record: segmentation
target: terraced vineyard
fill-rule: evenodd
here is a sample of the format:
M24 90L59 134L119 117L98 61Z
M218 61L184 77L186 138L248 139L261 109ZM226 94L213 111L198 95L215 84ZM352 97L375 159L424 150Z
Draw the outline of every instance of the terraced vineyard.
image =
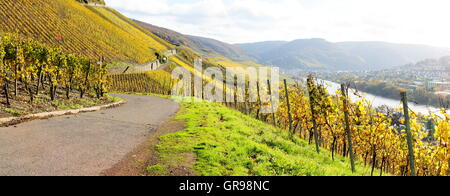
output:
M54 47L61 47L64 51L72 53L80 53L92 59L97 59L102 56L104 56L113 61L130 61L138 63L145 63L156 59L155 53L164 50L168 49L171 45L149 33L138 29L117 12L114 12L108 8L85 6L76 1L70 0L21 0L20 2L14 1L0 1L0 31L7 32L16 32L22 35L50 45Z
M125 30L128 34L136 36L141 42L145 43L149 43L155 50L160 51L165 50L172 47L171 45L155 36L149 33L136 28L137 25L133 25L131 21L126 17L122 15L118 12L110 8L90 6L86 6L86 7L99 15L108 21L115 25L121 29Z
M31 112L49 111L60 108L61 102L72 103L74 104L68 108L75 107L82 107L88 105L93 105L101 102L107 90L107 63L98 64L90 62L86 57L76 54L63 53L60 49L48 47L33 40L21 38L15 34L2 34L0 41L0 84L1 88L0 105L0 115L4 115L4 112L16 115ZM75 105L78 101L82 105ZM97 100L92 100L94 95Z
M158 71L153 71L144 73L128 74L120 74L112 75L108 76L108 80L111 81L111 91L122 92L147 93L154 93L158 94L169 95L174 84L171 78L171 75L166 72L161 70L156 70Z
M159 44L163 45L167 48L173 48L174 46L168 42L147 30L137 24L129 18L123 15L119 12L113 9L105 7L104 8L100 7L99 9L101 9L106 10L115 15L122 21L120 22L125 22L132 26L132 28L136 28L137 29L148 36L159 42Z

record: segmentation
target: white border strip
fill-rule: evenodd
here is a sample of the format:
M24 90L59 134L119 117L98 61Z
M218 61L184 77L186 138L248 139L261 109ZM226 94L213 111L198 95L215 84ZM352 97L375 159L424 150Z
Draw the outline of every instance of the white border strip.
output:
M70 115L88 112L92 112L101 110L105 109L119 106L127 102L123 101L125 100L121 100L121 101L113 103L107 105L90 107L91 108L86 108L70 110L57 111L51 112L32 114L27 115L18 117L0 118L0 126L13 122L19 122L31 119L42 119L52 117L62 116L66 115Z

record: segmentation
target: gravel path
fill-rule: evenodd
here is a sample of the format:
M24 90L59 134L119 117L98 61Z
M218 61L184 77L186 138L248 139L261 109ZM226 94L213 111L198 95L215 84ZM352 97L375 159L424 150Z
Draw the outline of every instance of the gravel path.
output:
M115 95L126 100L128 103L120 107L101 111L70 116L55 117L50 119L30 121L13 127L0 128L0 175L15 176L29 175L36 176L72 176L99 175L103 171L110 168L141 143L145 141L148 136L154 132L154 127L174 115L179 110L179 105L171 100L153 97L132 95Z

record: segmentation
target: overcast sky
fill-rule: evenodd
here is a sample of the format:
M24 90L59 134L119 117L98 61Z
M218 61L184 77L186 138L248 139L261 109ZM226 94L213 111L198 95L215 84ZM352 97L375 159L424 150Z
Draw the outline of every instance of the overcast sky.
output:
M346 41L385 41L389 42L423 44L435 46L450 47L450 1L446 0L125 0L106 0L107 5L118 10L129 17L174 30L186 34L208 37L231 43L237 43L273 40L289 40L308 38L323 38L333 42Z

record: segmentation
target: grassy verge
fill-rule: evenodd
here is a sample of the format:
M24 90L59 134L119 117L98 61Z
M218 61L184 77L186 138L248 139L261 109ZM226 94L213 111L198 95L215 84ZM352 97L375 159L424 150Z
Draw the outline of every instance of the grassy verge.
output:
M339 157L333 162L330 151L322 150L321 154L317 154L313 146L300 139L291 139L287 132L276 128L218 104L206 102L181 103L185 109L177 115L177 120L185 120L187 129L160 137L160 143L156 146L156 150L161 159L159 164L148 167L148 172L157 175L166 175L169 168L185 163L190 155L195 154L196 158L190 167L198 175L207 176L323 176L370 175L370 169L357 164L357 173L353 174L350 170L350 165L347 159Z

